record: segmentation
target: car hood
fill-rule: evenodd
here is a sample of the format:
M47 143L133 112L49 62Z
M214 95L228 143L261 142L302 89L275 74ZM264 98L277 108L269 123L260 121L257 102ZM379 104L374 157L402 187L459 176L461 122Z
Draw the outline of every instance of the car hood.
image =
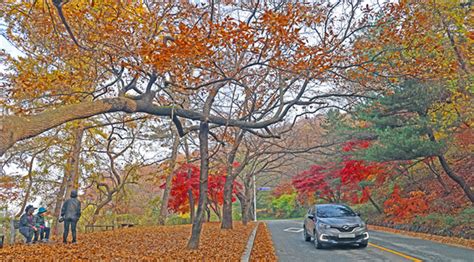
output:
M361 218L357 216L355 217L346 217L322 218L318 218L319 221L326 224L334 226L340 226L347 225L360 224L363 222Z

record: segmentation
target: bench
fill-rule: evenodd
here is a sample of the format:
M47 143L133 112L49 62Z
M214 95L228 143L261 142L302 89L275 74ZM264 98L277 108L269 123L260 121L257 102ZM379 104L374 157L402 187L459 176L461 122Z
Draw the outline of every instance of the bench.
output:
M85 226L85 230L86 234L88 232L95 232L96 227L97 228L102 229L101 231L112 229L110 230L114 230L114 225L87 225Z
M125 228L134 227L135 224L133 223L127 223L123 222L125 223L120 223L118 224L118 228Z

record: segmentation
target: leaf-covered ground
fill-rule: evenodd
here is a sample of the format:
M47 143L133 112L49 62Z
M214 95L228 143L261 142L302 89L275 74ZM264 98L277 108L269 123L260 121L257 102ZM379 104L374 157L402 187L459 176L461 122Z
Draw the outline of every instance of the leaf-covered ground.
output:
M277 261L277 256L276 256L274 248L270 231L265 223L260 223L257 232L250 259L252 261Z
M57 243L26 245L22 244L0 248L0 261L26 261L35 260L62 261L66 259L74 261L103 261L146 260L150 261L162 260L166 261L177 260L235 261L240 260L248 240L249 236L255 225L251 224L246 227L239 223L234 223L234 230L220 230L220 223L205 223L203 229L199 250L192 251L185 248L191 233L191 225L146 227L140 227L84 234L78 235L78 244L67 244Z

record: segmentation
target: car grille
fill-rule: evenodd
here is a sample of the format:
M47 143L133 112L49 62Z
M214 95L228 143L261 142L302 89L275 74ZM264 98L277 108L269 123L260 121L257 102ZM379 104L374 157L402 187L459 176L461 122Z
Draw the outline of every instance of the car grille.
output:
M341 232L352 232L356 227L357 229L358 225L355 225L351 226L331 226L331 228L335 228L337 229Z
M332 240L340 242L351 242L356 240L363 239L364 237L363 233L362 235L357 236L354 238L340 238L336 236L329 236L325 237L329 240Z

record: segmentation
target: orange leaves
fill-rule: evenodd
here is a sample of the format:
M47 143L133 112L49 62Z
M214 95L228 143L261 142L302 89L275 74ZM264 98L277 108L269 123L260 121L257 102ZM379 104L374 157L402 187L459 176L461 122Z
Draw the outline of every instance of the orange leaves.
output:
M273 245L271 234L266 224L261 222L258 227L255 240L250 257L250 261L277 261L277 257Z
M384 210L390 220L396 223L408 221L416 216L425 214L428 210L428 202L425 196L425 193L421 191L414 191L410 192L408 197L404 197L400 195L400 188L397 186L395 186L391 195L389 199L384 202L385 209Z
M187 250L186 245L192 225L132 228L78 235L79 244L73 245L64 245L59 243L45 244L38 244L27 246L22 244L0 248L0 257L4 260L31 260L35 259L46 260L100 261L145 260L205 260L215 261L232 260L239 260L244 251L250 233L253 229L253 225L245 226L235 222L233 230L221 230L219 223L205 223L203 227L200 249L196 250Z

